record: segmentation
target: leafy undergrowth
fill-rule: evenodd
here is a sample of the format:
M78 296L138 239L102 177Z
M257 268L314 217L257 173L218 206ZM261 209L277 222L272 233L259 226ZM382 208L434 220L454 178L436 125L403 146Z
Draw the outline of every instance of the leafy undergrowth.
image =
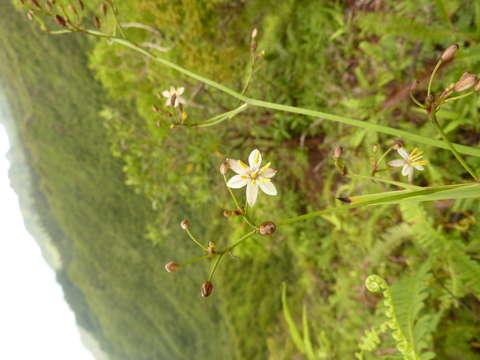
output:
M398 358L405 344L425 358L434 353L441 359L478 358L479 289L480 208L476 200L441 201L423 205L384 206L341 213L282 227L272 238L255 238L236 249L233 258L226 257L215 279L215 292L203 309L189 308L191 314L208 312L218 305L228 333L230 354L237 359L289 359L302 355L319 359L347 359L361 353L364 359ZM258 48L266 50L247 95L275 102L331 112L436 138L436 131L425 115L415 109L408 98L408 86L415 77L421 81L414 95L424 99L427 79L441 50L455 42L462 46L455 61L446 65L434 85L437 91L457 80L464 71L480 73L480 4L466 0L345 1L301 1L263 2L183 0L179 3L155 0L130 0L119 3L121 22L131 24L124 30L135 43L154 44L159 55L233 88L241 88L248 62L250 30L256 25L260 31ZM344 147L343 159L351 172L369 175L370 163L398 139L319 119L252 109L216 127L203 129L170 129L171 117L156 94L171 86L186 86L188 120L201 121L238 105L234 100L107 41L98 41L90 54L90 65L111 98L93 109L100 112L113 155L122 160L126 183L150 202L148 211L143 201L131 209L152 216L147 222L133 222L138 229L145 225L147 236L163 253L157 260L186 260L187 250L193 248L179 228L180 219L189 218L194 232L203 240L215 240L220 247L237 238L243 231L236 219L223 219L222 210L232 208L217 165L226 157L245 159L253 148L258 148L279 172L274 179L279 191L279 197L261 196L252 213L255 218L272 221L336 204L335 197L380 192L394 188L365 180L349 180L336 173L331 156L333 147ZM442 108L438 115L450 139L466 145L479 146L478 95ZM424 171L416 174L415 184L424 186L467 182L468 176L449 151L422 147L429 162ZM391 289L398 341L381 325L393 320L387 297L382 306L379 297L368 292L363 282L373 273L394 284ZM179 289L175 299L181 309L191 287L203 281L192 266L188 273L179 272L167 287ZM308 316L310 352L300 348L292 330L294 321L300 324L302 303ZM285 321L282 311L280 284L286 280L291 320ZM378 176L403 181L399 173L382 165ZM410 282L418 286L418 298L407 298ZM467 156L468 164L480 171L479 159ZM194 329L197 323L184 319L177 322ZM98 8L100 0L84 1L93 9ZM111 16L102 25L112 28ZM417 144L405 143L406 148L412 150ZM146 312L161 311L150 305ZM373 153L374 144L383 151ZM126 202L120 196L114 204ZM160 108L159 112L152 111L153 104ZM429 263L428 272L420 265ZM156 266L150 276L161 270Z

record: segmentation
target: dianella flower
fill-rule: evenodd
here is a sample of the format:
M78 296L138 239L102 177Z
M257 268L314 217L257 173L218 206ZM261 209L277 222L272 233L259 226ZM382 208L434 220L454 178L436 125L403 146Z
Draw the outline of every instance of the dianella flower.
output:
M170 87L170 89L162 92L163 97L167 98L165 105L168 106L177 107L181 104L185 104L186 103L185 99L181 96L184 92L184 87L177 88L175 89L174 87Z
M427 160L421 160L423 156L422 157L423 153L415 148L410 154L403 148L401 147L397 150L400 155L403 158L391 161L388 164L393 167L402 167L402 176L408 176L409 182L412 182L415 169L421 171L425 170L423 165L427 164Z
M264 193L274 196L277 195L277 191L274 185L271 181L277 171L270 167L271 163L267 163L265 166L261 167L262 157L259 150L255 149L250 153L248 161L249 165L246 164L240 160L228 159L229 166L237 175L233 176L227 183L227 186L231 188L240 188L247 186L246 192L247 202L251 207L255 204L258 194L259 187Z

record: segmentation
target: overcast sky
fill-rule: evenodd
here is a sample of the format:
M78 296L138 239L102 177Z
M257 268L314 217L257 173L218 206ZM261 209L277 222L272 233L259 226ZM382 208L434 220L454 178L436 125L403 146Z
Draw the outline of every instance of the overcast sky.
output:
M82 345L78 329L75 322L73 313L64 300L62 289L56 282L54 271L47 265L35 241L25 230L16 194L10 186L8 176L9 165L6 155L9 147L8 140L4 127L0 125L0 216L1 220L0 261L0 360L94 360L92 354Z

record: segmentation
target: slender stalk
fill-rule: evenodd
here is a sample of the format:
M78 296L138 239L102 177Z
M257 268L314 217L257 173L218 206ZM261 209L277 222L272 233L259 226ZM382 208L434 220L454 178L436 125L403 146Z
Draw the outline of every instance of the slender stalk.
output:
M373 131L411 140L413 142L445 149L450 149L449 144L442 141L414 134L410 132L398 129L371 123L342 116L308 109L278 104L249 98L219 83L199 75L165 59L157 56L125 39L115 37L93 30L84 30L85 33L94 36L108 38L113 42L131 49L163 65L171 68L191 78L199 81L231 96L249 105L264 108L286 112L299 114L332 121ZM480 157L480 149L462 145L455 144L457 150L461 153L473 156ZM67 30L50 32L53 34L65 34L71 32Z
M475 172L465 161L455 148L455 147L448 139L437 119L435 112L433 111L429 115L434 124L438 131L441 135L445 142L448 144L449 148L455 157L469 174L474 178L472 179L478 180L478 178Z
M475 93L475 91L471 91L471 92L461 95L455 97L449 98L442 102L445 103L458 100L469 96Z
M208 248L201 243L190 231L188 227L185 230L193 242L196 244L205 251L208 251Z
M239 245L244 241L254 235L257 231L257 229L255 229L248 233L243 236L239 239L233 244L227 248L224 252L225 253L229 252Z
M226 253L221 253L215 260L215 261L211 269L208 279L208 281L212 281L215 273L220 262L225 254Z
M415 190L422 189L422 187L406 183L380 178L373 176L359 175L350 173L346 175L346 177L363 179L366 180L370 180L375 182L379 182L391 185L410 190Z
M179 264L179 266L184 266L192 264L205 259L211 258L218 255L219 254L213 253L215 254L207 254L190 260Z
M431 88L433 81L434 78L436 74L442 63L442 62L441 58L437 63L434 69L433 70L429 80L427 91L427 97L431 95Z

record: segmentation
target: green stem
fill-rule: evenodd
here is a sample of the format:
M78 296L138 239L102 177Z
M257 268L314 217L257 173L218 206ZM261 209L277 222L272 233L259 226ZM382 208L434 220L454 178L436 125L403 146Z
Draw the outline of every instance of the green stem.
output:
M254 235L257 231L257 229L255 229L248 233L243 236L239 239L233 244L227 248L224 252L225 253L229 252L239 245L244 241Z
M208 281L212 281L215 273L220 262L225 254L226 253L221 253L216 259L211 269L208 279Z
M190 260L179 264L180 266L184 266L189 265L196 262L206 259L216 256L218 255L214 253L215 254L207 254Z
M92 30L85 30L84 32L90 35L100 37L107 37L113 42L131 49L163 65L171 68L191 78L199 81L231 96L247 104L254 106L291 113L299 114L332 121L398 137L406 139L422 144L428 145L445 149L449 149L448 143L438 140L411 133L407 131L371 123L342 116L313 110L268 102L249 98L223 85L192 72L161 57L155 56L146 50L136 45L125 39L114 37ZM480 157L480 150L472 147L454 144L460 153ZM63 31L59 32L50 32L54 34L61 34L68 33L68 31Z
M477 176L474 171L465 161L455 148L455 147L448 139L437 119L435 112L433 111L434 112L430 113L430 117L438 131L441 135L444 140L448 145L449 148L455 157L469 174L476 180L478 180Z
M429 80L427 91L427 97L430 96L431 92L431 88L433 81L434 78L436 74L442 63L442 62L441 58L437 63L434 69L433 70Z
M193 242L196 244L205 251L208 251L208 248L203 245L190 231L188 227L185 230Z
M469 96L475 93L475 91L471 91L471 92L461 95L455 97L449 98L442 102L445 103L458 100Z
M406 183L391 180L380 178L373 176L360 175L350 173L350 174L346 175L346 177L357 178L367 180L371 180L375 182L379 182L391 185L394 185L398 187L410 190L415 190L422 189L422 187Z

